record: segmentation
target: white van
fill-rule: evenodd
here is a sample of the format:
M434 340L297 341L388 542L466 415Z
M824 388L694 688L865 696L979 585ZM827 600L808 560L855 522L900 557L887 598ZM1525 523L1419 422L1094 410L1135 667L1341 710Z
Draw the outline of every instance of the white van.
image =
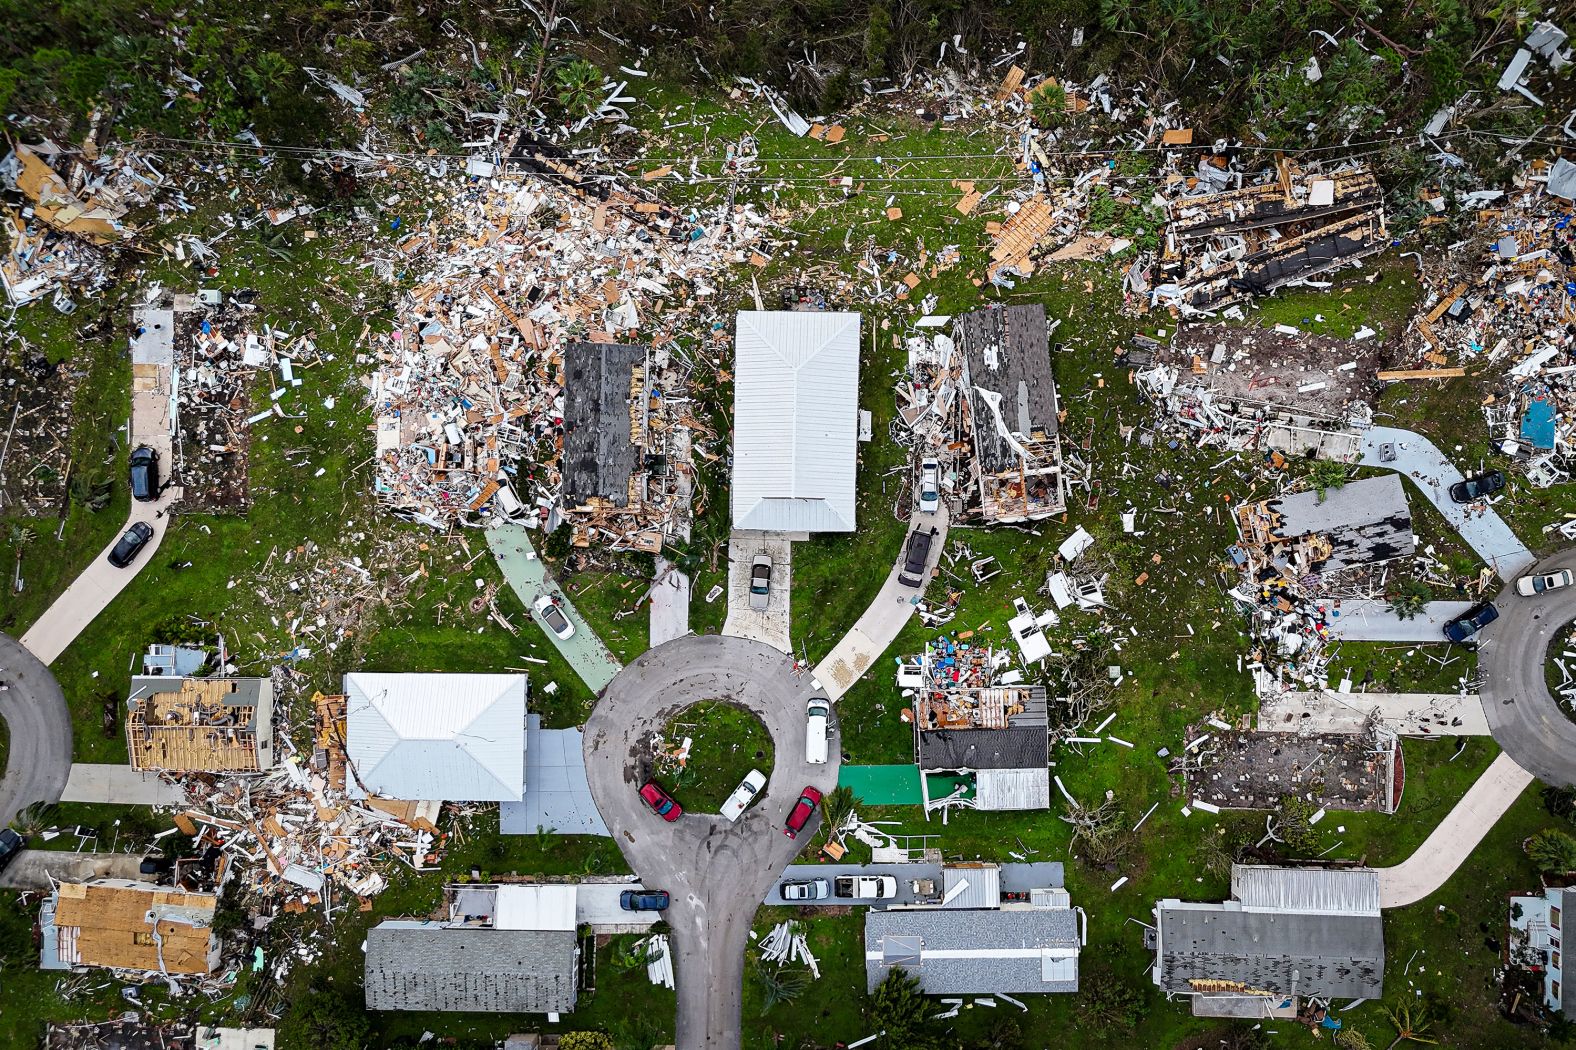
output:
M826 697L813 697L808 700L807 710L806 762L812 764L824 764L827 760L829 703Z
M523 517L525 508L507 479L500 477L500 487L494 495L494 505L499 514L505 519L513 521Z

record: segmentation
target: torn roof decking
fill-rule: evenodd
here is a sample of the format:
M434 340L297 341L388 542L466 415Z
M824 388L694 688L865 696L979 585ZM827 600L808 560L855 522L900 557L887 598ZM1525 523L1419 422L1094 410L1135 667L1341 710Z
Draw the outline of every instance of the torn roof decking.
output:
M1378 340L1355 341L1306 333L1287 335L1270 328L1248 328L1226 325L1192 325L1181 328L1171 346L1156 356L1158 361L1181 368L1181 385L1206 386L1221 398L1332 419L1346 419L1352 402L1372 403L1372 377L1379 364Z
M628 506L630 481L642 466L643 445L635 443L630 412L643 410L644 390L635 395L635 368L645 368L649 347L608 343L575 342L567 346L563 354L565 375L564 450L561 466L566 501L576 504L592 497L606 498L619 507ZM642 399L642 403L632 405L632 395Z
M1376 208L1382 203L1382 191L1371 171L1361 170L1325 176L1301 176L1301 185L1327 180L1334 183L1332 203L1315 207L1306 203L1308 197L1288 199L1279 182L1271 182L1216 194L1178 198L1167 203L1168 231L1178 239L1196 239L1294 223L1324 222L1353 212Z
M126 723L128 755L132 769L186 772L255 772L272 765L268 751L271 747L272 682L259 678L213 679L137 676L133 679Z
M114 880L97 880L92 883L61 883L57 890L53 923L59 943L61 961L85 965L197 975L209 973L216 953L210 929L217 899L213 894L186 893L146 884Z
M1031 441L1054 440L1058 432L1058 400L1049 349L1045 307L1037 305L992 307L962 315L954 321L953 337L967 364L967 394L971 403L976 455L983 473L996 474L1020 467L1022 458L1014 440L997 425L997 414L987 405L982 390L999 396L1000 421L1011 433Z
M1276 243L1246 257L1240 262L1241 274L1234 284L1236 288L1258 294L1265 294L1293 281L1310 278L1326 272L1338 265L1378 253L1390 245L1381 216L1378 212L1366 212Z

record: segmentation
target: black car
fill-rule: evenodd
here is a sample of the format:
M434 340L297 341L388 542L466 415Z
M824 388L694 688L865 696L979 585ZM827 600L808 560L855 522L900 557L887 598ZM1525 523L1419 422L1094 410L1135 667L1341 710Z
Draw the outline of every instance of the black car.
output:
M1463 614L1447 622L1443 629L1445 635L1450 641L1460 643L1468 640L1484 627L1498 619L1499 614L1494 604L1485 602L1473 607Z
M1466 504L1500 491L1505 487L1505 476L1500 471L1490 471L1454 484L1448 490L1452 501L1459 504Z
M25 847L26 841L19 833L10 829L0 830L0 872L5 869Z
M130 564L154 535L154 530L145 522L136 522L126 531L108 555L109 562L116 567L124 568Z
M922 588L926 579L926 570L931 547L938 532L937 528L933 526L928 532L915 531L909 535L905 552L904 563L898 577L898 582L904 586Z
M143 502L153 502L159 497L158 453L149 446L143 445L133 451L130 458L130 482L132 495L135 500Z

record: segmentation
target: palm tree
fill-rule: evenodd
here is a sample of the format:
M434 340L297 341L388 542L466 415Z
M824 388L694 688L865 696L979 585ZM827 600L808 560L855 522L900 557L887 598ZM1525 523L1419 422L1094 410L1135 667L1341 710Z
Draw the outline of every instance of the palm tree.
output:
M1343 487L1347 479L1347 465L1331 460L1318 460L1312 466L1307 479L1317 493L1318 501L1322 503L1328 489Z
M838 786L822 798L823 831L828 843L832 842L854 812L856 801L851 788L846 786Z
M1401 619L1411 619L1421 612L1433 597L1433 592L1426 582L1416 579L1406 579L1399 584L1398 594L1389 600L1389 607Z
M809 970L802 968L772 968L758 961L755 966L755 973L762 985L762 1015L778 1004L795 1001L810 985Z
M1540 871L1557 873L1576 870L1576 838L1560 830L1551 828L1538 831L1524 841L1523 847L1528 856L1538 867Z
M1387 1049L1392 1050L1403 1041L1424 1044L1437 1044L1438 1040L1425 1034L1433 1023L1426 1017L1426 1010L1420 1009L1414 1017L1410 1003L1404 1003L1396 1010L1386 1009L1387 1015L1397 1030L1397 1035Z

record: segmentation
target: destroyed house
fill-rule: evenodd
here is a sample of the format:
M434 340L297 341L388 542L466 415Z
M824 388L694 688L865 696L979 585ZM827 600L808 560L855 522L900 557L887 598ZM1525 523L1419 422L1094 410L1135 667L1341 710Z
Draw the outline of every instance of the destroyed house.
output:
M373 795L404 801L521 801L524 787L527 678L519 674L399 674L358 672L345 675L347 792L358 799Z
M1576 888L1546 887L1541 894L1511 896L1508 955L1512 965L1533 969L1540 974L1543 1006L1550 1011L1563 1011L1567 1017L1576 1015L1576 987L1563 979L1562 943L1569 941L1576 943ZM1565 929L1567 917L1572 928L1568 936Z
M1028 903L974 907L901 907L867 910L865 920L865 964L868 990L873 991L893 969L900 968L918 980L922 992L929 995L967 995L1077 992L1081 941L1078 917L1063 889L1031 889Z
M1317 491L1310 490L1238 506L1236 514L1242 547L1255 574L1277 573L1293 581L1312 575L1326 576L1359 566L1367 566L1411 555L1415 549L1415 538L1402 481L1392 473L1327 489L1322 498Z
M1037 520L1065 510L1059 435L1059 406L1049 351L1047 323L1043 305L988 308L963 315L954 322L953 339L964 360L966 402L982 518L989 523Z
M622 508L641 502L644 496L637 483L637 476L644 468L644 442L646 415L646 347L608 343L575 342L564 350L564 449L561 469L566 507L603 504Z
M1295 996L1350 999L1383 997L1384 955L1377 872L1371 869L1326 870L1237 865L1233 869L1233 900L1217 903L1192 903L1168 898L1155 906L1153 982L1168 995L1192 995L1195 1016L1273 1016L1296 1007L1286 1001Z
M737 529L795 533L848 532L855 528L860 330L860 314L807 311L740 311L736 317L733 455L731 498L733 527Z
M415 920L387 920L367 931L364 970L365 1001L368 1009L458 1012L569 1013L576 1007L579 948L571 909L567 928L516 930L461 926Z
M47 970L87 966L192 976L209 974L219 965L220 943L211 931L217 899L212 893L190 893L130 880L102 878L86 883L60 883L44 905L39 919L43 932L41 965Z
M132 677L126 720L126 737L130 765L138 771L205 772L245 773L266 770L274 765L272 736L273 690L269 678L230 678L208 679L144 675Z
M1181 197L1168 202L1165 250L1160 265L1164 281L1154 292L1162 302L1173 302L1187 310L1213 310L1253 295L1261 295L1381 251L1389 245L1382 207L1382 192L1371 172L1358 168L1332 174L1293 173L1284 161L1273 180L1222 192Z

